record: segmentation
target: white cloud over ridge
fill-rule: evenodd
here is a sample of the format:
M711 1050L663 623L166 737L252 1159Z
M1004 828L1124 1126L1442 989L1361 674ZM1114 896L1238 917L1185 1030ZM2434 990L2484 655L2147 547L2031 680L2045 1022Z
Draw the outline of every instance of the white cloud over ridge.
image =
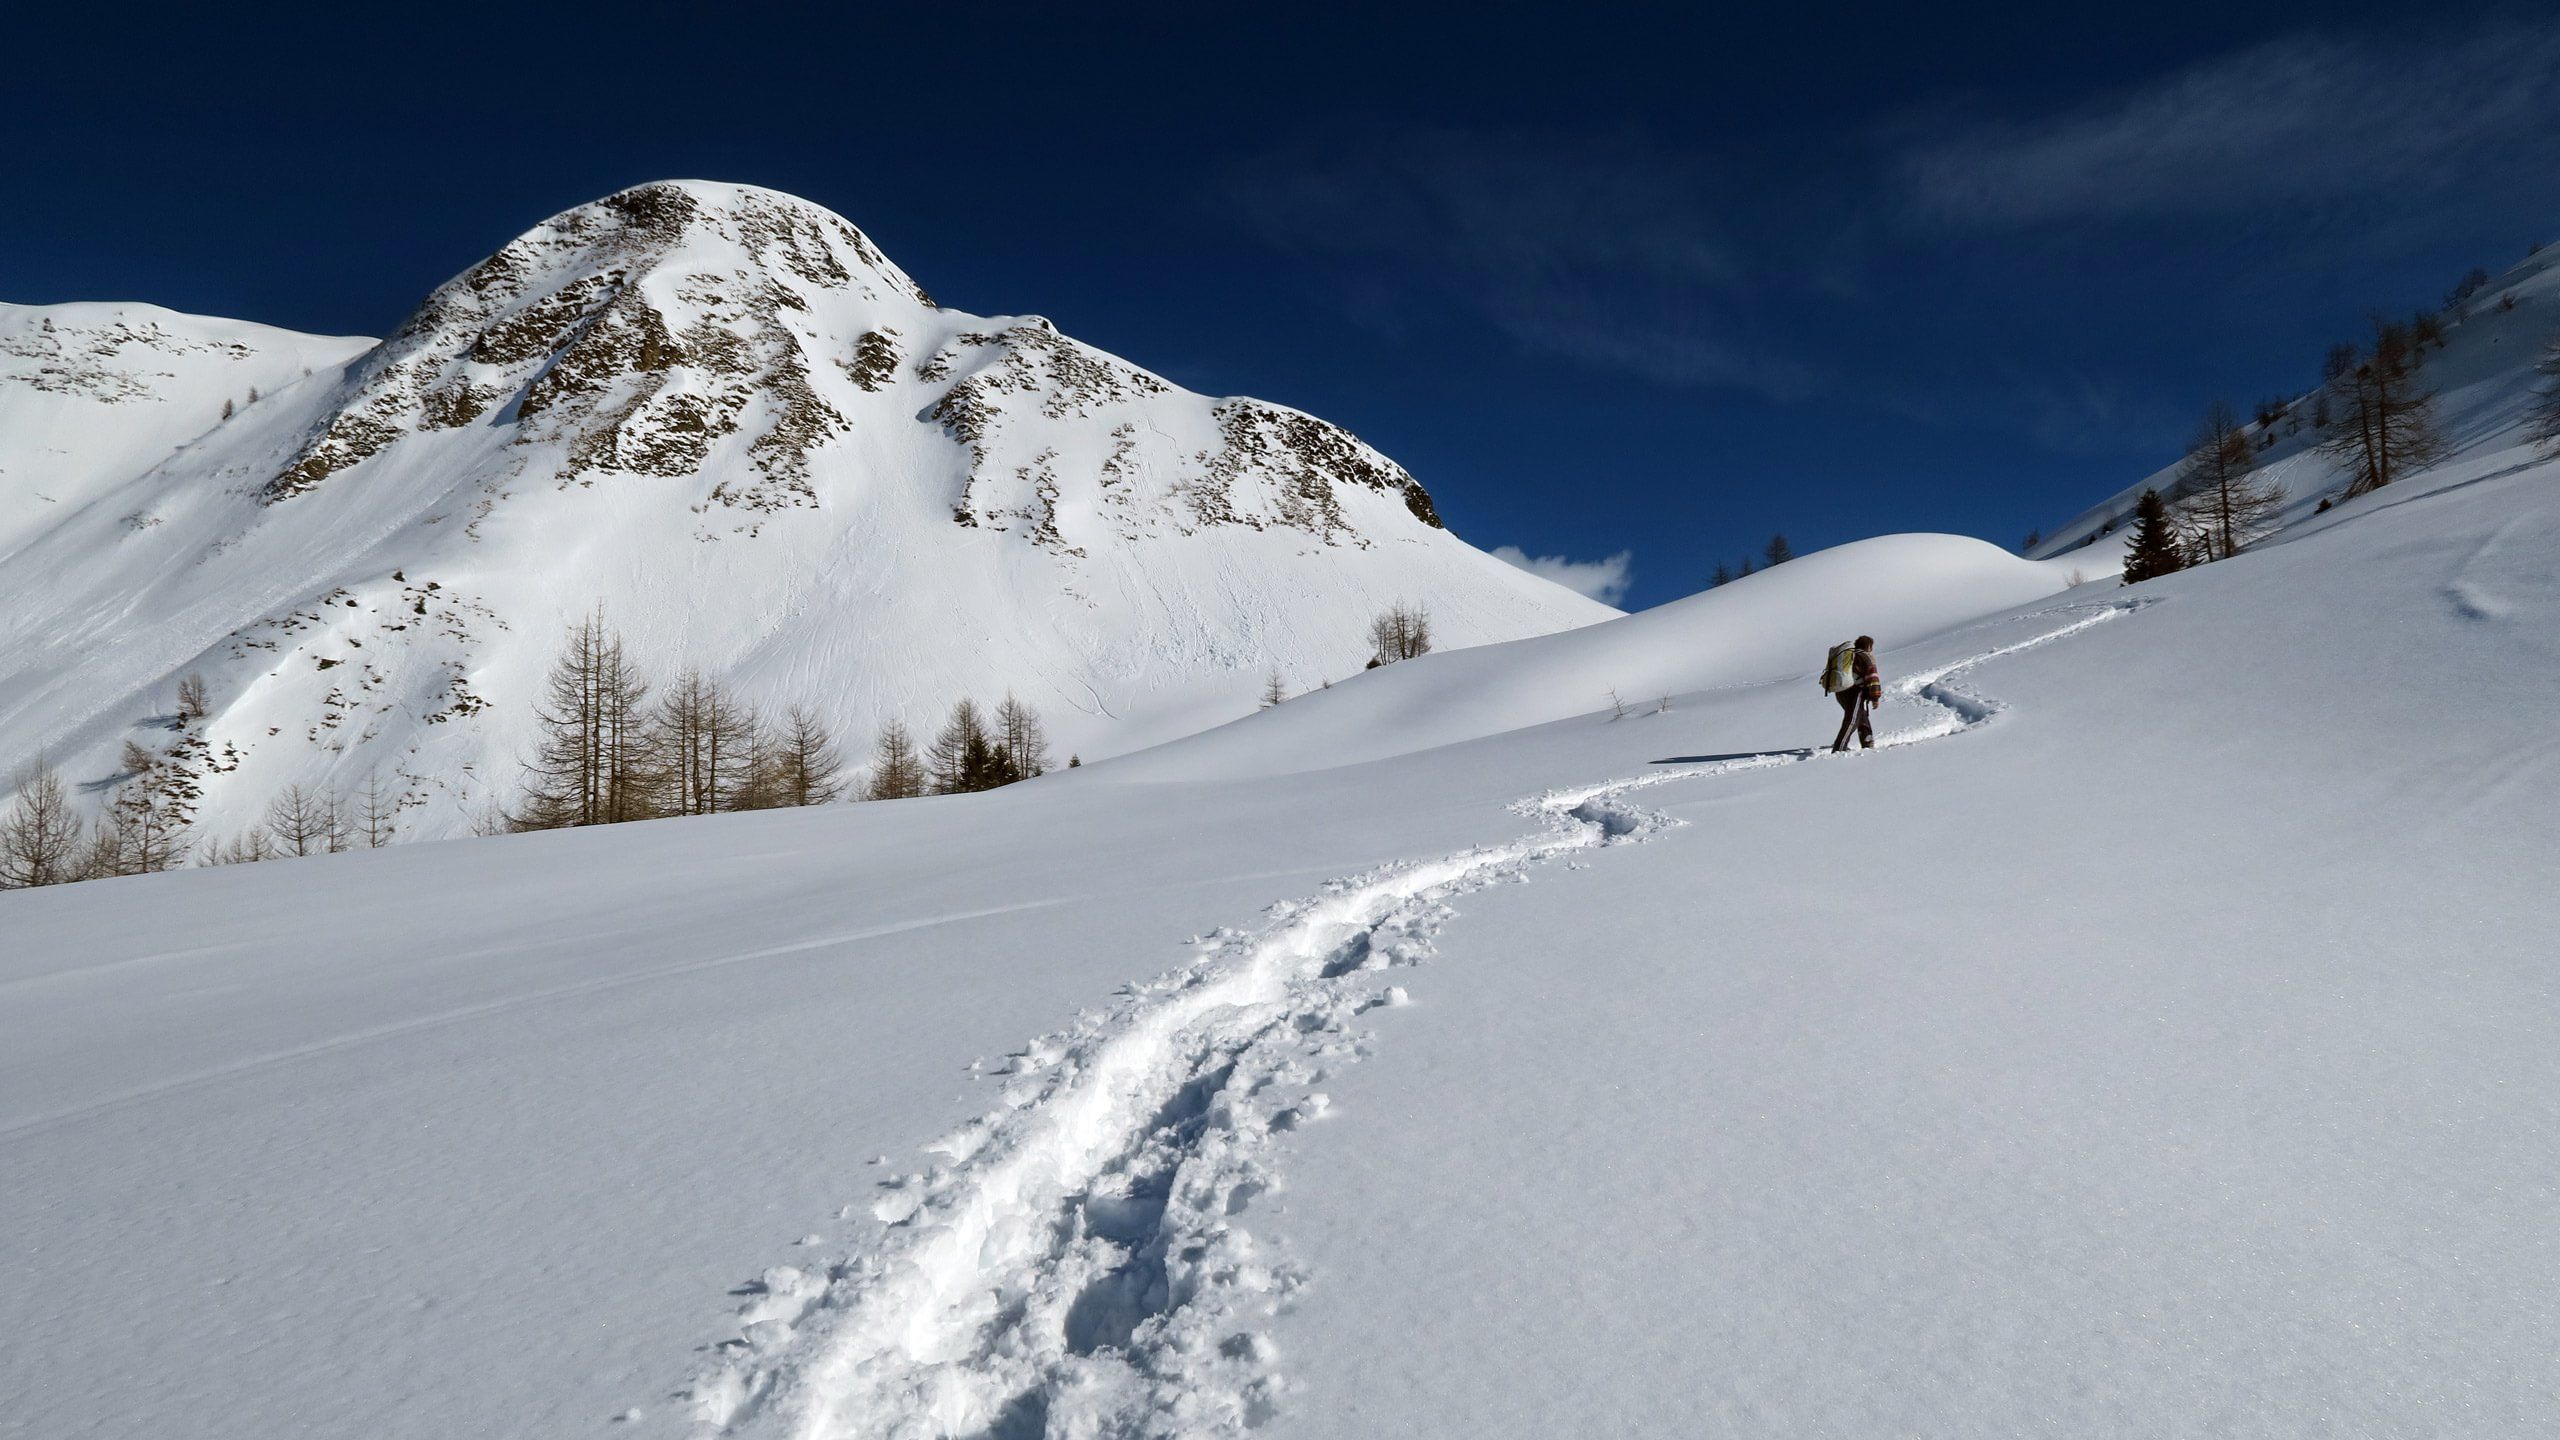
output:
M1617 607L1624 598L1632 581L1632 551L1623 550L1597 561L1575 561L1562 556L1531 557L1520 546L1502 545L1490 551L1493 556L1517 568L1560 584L1603 604Z

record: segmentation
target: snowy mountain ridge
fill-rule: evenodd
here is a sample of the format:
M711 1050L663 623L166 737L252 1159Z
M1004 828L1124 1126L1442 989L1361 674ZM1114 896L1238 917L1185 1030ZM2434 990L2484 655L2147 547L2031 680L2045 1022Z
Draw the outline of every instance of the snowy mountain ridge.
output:
M1449 534L1418 480L1337 426L1274 403L1199 396L1029 317L980 317L942 308L843 217L772 190L692 181L643 185L552 217L437 289L392 337L370 346L129 307L0 308L0 417L45 410L44 424L0 431L0 590L26 598L0 617L0 767L44 755L90 787L111 783L124 741L164 747L178 680L202 673L212 702L183 743L213 756L197 821L212 833L241 828L285 784L348 788L373 771L397 775L411 835L454 834L514 781L540 679L566 621L600 604L655 675L695 665L758 704L809 703L858 751L886 718L929 728L956 698L1017 692L1047 716L1062 759L1132 749L1247 713L1270 673L1297 690L1359 670L1367 618L1400 599L1430 605L1444 647L1518 638L1608 618L1614 611L1478 552Z

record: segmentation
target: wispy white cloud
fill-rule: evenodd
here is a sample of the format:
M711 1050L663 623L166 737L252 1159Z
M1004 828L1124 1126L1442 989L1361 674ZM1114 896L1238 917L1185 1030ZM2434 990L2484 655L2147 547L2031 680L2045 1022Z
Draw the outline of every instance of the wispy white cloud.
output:
M1489 552L1496 558L1529 573L1551 580L1601 603L1615 607L1624 599L1632 580L1632 551L1624 550L1597 561L1576 561L1560 556L1531 557L1519 546L1503 545Z
M1563 137L1508 132L1431 130L1307 140L1231 168L1221 189L1226 207L1274 246L1304 255L1386 257L1402 264L1412 285L1463 305L1530 350L1597 368L1683 386L1729 386L1771 395L1799 396L1812 388L1812 372L1746 337L1742 319L1758 282L1726 235L1724 187L1708 166L1627 137Z
M1897 168L1910 207L1927 220L1965 228L2229 210L2310 198L2355 197L2422 184L2478 167L2459 163L2492 146L2511 150L2506 163L2530 165L2550 156L2560 112L2560 21L2508 22L2465 36L2292 37L2203 62L2102 102L2052 117L1943 126L1904 141Z

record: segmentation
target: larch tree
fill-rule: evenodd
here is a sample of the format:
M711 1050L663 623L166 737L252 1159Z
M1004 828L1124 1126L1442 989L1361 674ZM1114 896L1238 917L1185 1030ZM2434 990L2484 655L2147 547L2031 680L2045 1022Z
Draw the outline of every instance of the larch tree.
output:
M328 798L295 782L270 799L264 814L264 831L277 854L294 858L326 853L338 847L331 842L337 829Z
M62 883L79 878L84 847L84 826L57 771L39 759L18 770L11 783L16 795L6 819L0 821L0 888L22 888Z
M526 801L512 817L514 828L533 829L604 824L646 818L655 811L655 777L651 763L651 729L645 705L649 687L598 610L574 625L546 680L545 697L536 714L542 733L533 759L526 764Z
M995 727L997 744L1014 780L1034 778L1047 771L1051 762L1044 728L1033 709L1008 692L998 708Z
M119 765L124 774L98 824L91 843L90 862L101 876L154 873L180 867L189 856L196 789L193 776L172 760L128 741L124 746Z
M222 866L264 862L275 857L275 851L263 825L252 827L244 833L208 846L202 857L202 864Z
M1281 672L1276 667L1268 673L1260 698L1260 708L1272 708L1282 703L1288 698Z
M2446 448L2433 420L2433 394L2419 381L2419 349L2405 327L2377 322L2372 349L2327 382L2334 422L2320 449L2343 462L2352 474L2347 493L2350 498L2378 489L2441 458Z
M1372 620L1369 635L1373 651L1372 667L1420 657L1432 648L1431 623L1428 610L1421 606L1398 602Z
M1762 555L1767 565L1772 568L1795 558L1795 554L1789 541L1783 533L1774 534L1763 550Z
M2218 401L2210 407L2181 468L2176 487L2192 558L2201 562L2227 558L2263 535L2287 496L2283 486L2259 474L2255 468L2255 449L2230 406Z
M972 699L964 697L956 703L942 731L937 735L924 760L935 793L954 794L982 788L986 758L994 750L981 712Z
M877 741L866 798L876 800L911 798L926 793L929 778L910 733L902 722L893 719L883 726Z
M353 837L368 849L380 848L390 843L397 831L400 795L385 784L379 771L368 771L364 787L359 793L351 820Z
M664 782L663 809L672 814L699 815L740 807L755 775L756 725L752 712L729 698L722 688L697 670L687 668L661 697L653 718L653 753Z
M814 712L795 704L786 710L782 722L766 743L772 804L799 806L831 803L842 794L844 765L832 734Z

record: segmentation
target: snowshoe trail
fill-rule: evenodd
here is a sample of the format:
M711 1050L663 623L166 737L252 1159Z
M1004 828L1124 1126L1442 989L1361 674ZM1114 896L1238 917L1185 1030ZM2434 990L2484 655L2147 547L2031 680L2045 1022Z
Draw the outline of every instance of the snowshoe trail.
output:
M1369 1049L1360 1014L1404 1001L1393 970L1427 959L1456 899L1566 854L1643 841L1677 821L1624 799L1643 788L1807 762L1814 753L1786 752L1659 771L1530 797L1512 806L1536 827L1510 843L1381 867L1272 908L1256 928L1205 937L1194 960L1008 1057L999 1106L928 1148L930 1168L883 1181L866 1215L842 1212L855 1226L850 1257L825 1270L777 1266L748 1287L737 1330L689 1390L701 1434L810 1440L1237 1435L1274 1415L1287 1385L1265 1331L1277 1305L1306 1277L1249 1230L1252 1205L1279 1182L1280 1136L1326 1113L1328 1079ZM2070 624L1898 682L1895 689L1944 713L1881 739L1888 747L1944 737L1989 722L2003 707L1954 683L1974 666L2082 631L2140 607L2136 601L2076 607Z

